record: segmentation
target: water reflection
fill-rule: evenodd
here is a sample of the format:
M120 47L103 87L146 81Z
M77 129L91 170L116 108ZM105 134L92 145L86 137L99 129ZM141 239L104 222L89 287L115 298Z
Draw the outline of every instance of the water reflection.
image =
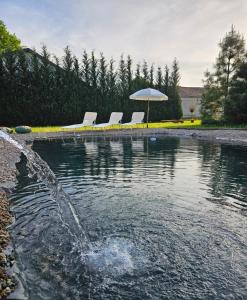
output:
M212 194L216 200L222 200L226 196L232 197L240 201L246 201L247 171L247 161L246 163L247 152L246 148L236 146L208 143L201 141L192 141L191 139L165 138L159 138L153 142L149 137L141 139L131 137L129 138L102 139L100 143L95 142L90 138L80 141L49 142L49 152L43 151L39 147L39 143L35 144L34 149L40 151L42 157L53 167L58 170L63 169L63 175L66 176L82 177L86 175L93 176L96 181L98 177L106 179L114 177L131 180L131 174L140 168L145 165L145 173L139 176L145 176L147 172L159 174L164 174L172 179L175 175L176 164L178 169L187 169L187 172L192 173L199 168L201 178L207 182ZM162 160L162 164L156 164L154 169L153 163ZM198 153L195 161L194 153ZM65 156L67 151L69 155Z
M147 175L152 176L159 175L167 177L174 178L176 170L176 176L185 175L182 170L192 174L199 172L200 177L207 185L211 194L213 201L219 201L225 204L227 199L237 201L246 202L247 186L247 149L243 147L229 145L209 143L202 141L197 141L189 139L169 138L159 138L153 141L149 137L140 139L141 138L125 137L127 138L102 139L99 143L91 138L87 138L83 140L72 140L53 142L47 142L49 145L49 152L42 151L43 145L40 149L38 141L34 146L34 150L38 150L43 158L59 173L62 168L63 177L72 176L81 178L86 175L93 177L95 181L100 178L106 180L111 178L131 180L131 175L141 169L145 172L139 175L142 177ZM44 145L44 141L40 144ZM69 155L65 155L68 151Z
M199 145L199 153L202 158L201 176L205 178L207 173L210 173L210 177L208 185L210 187L212 198L213 200L234 205L234 206L245 209L247 204L246 194L247 196L247 148L238 146L226 145L223 144L219 145L211 143L211 145L202 141Z
M31 291L31 299L131 299L218 299L227 298L243 299L247 292L246 216L236 207L231 208L234 201L246 202L247 174L247 158L245 148L203 142L192 139L166 138L158 138L152 141L148 138L116 138L108 138L38 142L34 144L34 148L48 163L70 197L79 219L87 235L88 251L79 251L74 246L75 242L60 225L55 204L49 198L46 189L28 180L23 172L16 192L12 201L17 220L13 230L13 234L20 258L25 263L28 283Z
M135 168L144 164L152 166L152 160L164 159L164 164L157 166L157 173L161 169L165 170L169 173L171 177L174 176L174 171L176 160L176 154L180 144L180 140L175 138L169 138L165 141L161 140L151 141L150 138L139 139L135 138L116 139L112 140L108 139L101 140L100 143L94 142L90 139L86 139L82 141L72 142L70 140L61 142L47 142L49 145L49 152L45 151L43 152L39 147L39 142L35 143L34 149L39 151L44 160L49 161L50 166L56 169L62 168L67 165L72 167L64 171L64 176L71 175L69 176L85 175L88 171L90 176L98 176L103 175L106 180L110 176L123 177L125 175L131 175ZM64 158L67 151L69 154L64 161ZM79 148L81 152L77 152Z

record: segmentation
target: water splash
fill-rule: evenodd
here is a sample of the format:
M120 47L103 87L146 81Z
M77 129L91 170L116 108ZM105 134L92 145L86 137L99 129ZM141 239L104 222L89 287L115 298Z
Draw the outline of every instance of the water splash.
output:
M85 270L88 274L89 285L88 286L88 298L90 299L91 292L93 288L92 285L93 280L92 277L94 273L99 273L105 278L109 278L122 276L126 274L132 275L135 271L144 268L142 266L148 264L144 254L135 247L133 243L125 239L108 239L102 243L100 242L92 244L87 236L83 227L80 222L78 215L74 207L68 194L63 190L62 186L58 181L54 173L46 162L34 151L12 139L9 135L0 131L0 137L9 142L21 151L27 159L27 166L30 173L29 175L47 186L50 192L51 197L56 203L59 210L59 216L62 223L72 237L74 242L75 250L80 252L81 258L81 263L85 266ZM67 270L67 266L63 264L63 268Z
M91 251L83 255L82 256L82 260L85 260L87 265L89 266L92 271L103 273L104 275L109 274L115 276L122 275L126 273L131 273L134 269L134 264L132 258L131 252L133 251L133 244L120 240L114 239L116 240L111 240L107 241L104 245L95 245Z
M13 139L7 134L4 132L0 130L0 138L1 138L7 141L23 152L24 152L24 147L19 143Z
M15 140L6 133L0 130L0 137L11 144L22 152L27 159L27 164L29 171L29 177L36 177L37 181L44 183L48 188L50 192L52 198L57 204L59 211L59 215L62 223L80 246L85 246L84 242L87 242L89 241L82 226L80 223L79 218L75 209L70 199L69 194L65 193L61 185L58 181L55 175L48 165L37 153L23 145L22 145ZM87 243L87 248L91 244Z
M119 237L111 237L103 241L99 241L92 244L92 249L86 253L81 254L81 261L87 265L91 272L99 274L102 274L103 277L117 277L122 276L126 274L133 275L137 271L143 270L149 263L149 261L144 252L137 248L137 246L131 241L125 238Z

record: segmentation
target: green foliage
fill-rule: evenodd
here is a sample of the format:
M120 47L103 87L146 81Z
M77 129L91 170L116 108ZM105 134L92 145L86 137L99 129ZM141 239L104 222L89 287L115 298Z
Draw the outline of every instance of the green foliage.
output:
M150 80L149 79L151 89L154 85L154 65L152 64L150 68L149 74L149 78Z
M164 83L164 92L167 96L168 94L168 93L170 82L169 73L169 69L167 65L165 67Z
M163 79L161 67L159 66L157 70L157 81L156 85L157 89L159 89L161 91L163 84Z
M231 122L238 123L246 123L247 121L247 63L243 63L240 67L235 77L233 78L231 88L229 92L229 94L226 100L225 109L225 118Z
M137 64L136 67L136 71L135 76L138 80L140 77L140 64Z
M15 51L21 48L21 43L19 39L13 34L9 33L4 23L0 19L0 55L8 51Z
M222 113L221 106L223 94L222 90L219 86L215 81L213 75L208 72L205 73L204 87L204 91L202 95L201 106L201 113L203 117L204 120L215 120L219 119Z
M132 69L132 60L130 56L128 54L127 60L127 64L126 68L127 70L126 69L127 73L127 77L128 93L130 94L132 90L132 82L133 78Z
M15 132L20 134L31 133L32 131L31 127L27 126L18 126L15 128Z
M144 62L142 68L143 76L144 80L148 82L149 80L149 76L148 65L146 61L144 59Z
M217 82L222 89L225 97L227 97L229 88L231 84L232 79L242 62L244 61L246 53L245 50L245 42L243 37L240 33L235 30L232 25L231 31L227 33L223 39L219 44L220 50L219 54L216 60L215 70L215 74Z
M168 93L170 105L170 112L173 120L174 119L179 119L182 117L182 113L181 100L178 89L179 82L180 78L178 62L176 59L174 59L172 67L172 72L170 78L170 84L168 88Z
M84 49L82 63L82 79L88 86L90 83L90 61L87 53Z
M205 72L204 88L205 88L202 100L202 115L204 119L208 119L212 118L215 119L224 118L225 116L224 112L226 103L226 99L228 98L229 88L231 87L233 79L240 66L244 61L246 57L245 42L243 36L232 27L231 30L227 33L223 39L219 44L220 50L215 64L213 73Z
M119 105L117 94L118 94L117 86L116 82L117 78L117 75L114 69L114 61L112 58L109 63L109 69L107 73L107 89L108 91L106 97L105 95L105 99L107 99L109 105L108 106L108 113L110 110L115 111L118 109Z
M103 53L100 54L99 65L99 70L98 75L99 85L98 83L99 89L99 96L97 106L101 112L101 114L100 118L105 119L108 114L108 106L104 105L105 98L107 94L107 67L106 60L103 54Z
M164 78L160 67L158 70L158 75L152 64L150 68L145 60L142 67L138 64L134 72L131 56L121 56L118 68L113 60L107 61L102 52L98 58L93 51L89 55L84 49L81 62L73 55L68 46L64 50L64 54L61 60L56 57L52 57L44 45L41 55L30 49L21 50L16 52L7 52L0 56L0 118L2 125L14 125L25 124L34 126L61 125L80 123L86 110L98 112L97 122L107 122L112 111L124 111L124 121L129 121L133 111L146 111L148 104L144 101L134 101L129 99L129 95L136 91L150 86L166 92L170 101L152 103L150 107L150 121L180 118L181 114L178 108L181 101L178 94L179 74L177 62L173 64L171 77L167 66Z

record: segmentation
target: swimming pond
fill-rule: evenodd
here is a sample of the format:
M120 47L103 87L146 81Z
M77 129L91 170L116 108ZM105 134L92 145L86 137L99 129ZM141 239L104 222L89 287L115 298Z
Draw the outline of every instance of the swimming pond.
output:
M17 258L30 299L231 299L244 299L247 292L247 233L246 229L247 161L247 149L243 147L217 144L191 139L161 137L153 138L148 137L142 138L109 138L37 142L32 147L48 164L56 176L60 186L55 192L43 182L29 177L26 169L25 159L18 165L20 172L18 185L11 199L12 208L17 220L12 227L12 234L17 254ZM65 197L69 207L60 204L61 197Z

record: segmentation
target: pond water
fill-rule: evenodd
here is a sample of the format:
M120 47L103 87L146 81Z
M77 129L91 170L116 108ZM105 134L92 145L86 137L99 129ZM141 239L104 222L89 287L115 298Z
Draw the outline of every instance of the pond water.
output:
M191 139L167 138L126 138L94 139L36 142L32 147L48 164L53 171L67 196L68 205L73 206L73 221L78 226L72 226L67 219L72 218L68 212L59 206L59 194L53 195L46 185L28 176L25 159L18 166L20 172L18 185L11 199L12 208L16 217L16 221L12 228L12 234L17 253L17 262L23 274L23 279L31 300L48 299L56 300L67 299L246 299L247 291L247 232L246 228L247 188L247 148L236 146L215 144Z

